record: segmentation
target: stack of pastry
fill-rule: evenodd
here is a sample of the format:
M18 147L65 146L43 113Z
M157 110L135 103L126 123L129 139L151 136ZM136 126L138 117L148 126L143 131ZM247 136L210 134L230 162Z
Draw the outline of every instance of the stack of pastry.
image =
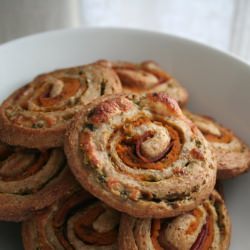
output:
M38 76L31 82L17 90L2 103L0 111L0 167L0 219L6 221L24 221L22 229L23 242L25 250L44 249L90 249L155 250L168 249L172 250L228 249L231 235L231 224L222 196L215 189L216 179L224 179L236 176L247 171L250 166L250 149L229 130L221 126L210 118L193 114L185 108L188 97L187 91L172 77L151 60L139 64L101 60L92 64L59 70Z

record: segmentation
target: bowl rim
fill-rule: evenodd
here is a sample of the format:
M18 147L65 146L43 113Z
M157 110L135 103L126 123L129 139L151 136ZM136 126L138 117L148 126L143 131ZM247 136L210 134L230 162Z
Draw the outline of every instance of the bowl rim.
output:
M250 69L250 62L243 58L229 51L226 51L199 41L194 40L183 36L167 33L168 32L157 31L150 29L144 29L129 27L95 26L87 26L85 27L74 27L68 28L56 29L40 32L35 33L14 39L1 44L0 45L0 54L2 50L11 46L15 46L16 43L21 43L33 39L39 39L46 36L48 37L61 35L64 33L73 33L71 34L82 32L91 32L96 33L105 31L106 32L139 33L143 34L156 36L160 37L164 37L168 39L177 40L181 42L187 43L191 45L197 46L201 48L218 54L232 60L236 61L243 66L247 67L247 69Z
M207 53L211 52L213 57L217 54L217 56L222 57L229 61L234 61L237 69L239 67L243 68L248 71L250 70L250 63L239 57L233 54L208 45L201 42L195 41L191 39L171 34L158 31L148 30L133 28L128 28L106 27L94 27L86 27L72 28L52 30L33 34L15 39L2 44L0 44L0 55L5 52L6 49L10 50L17 45L26 43L26 41L38 41L41 39L47 39L54 38L60 36L66 36L70 37L70 33L73 35L79 33L96 34L100 32L104 32L119 33L124 35L128 34L129 35L138 34L139 38L141 35L154 36L156 40L159 39L164 39L172 41L176 41L180 42L180 46L187 44L188 45L192 46L194 50L197 48L203 50ZM233 218L233 212L229 215ZM236 236L232 236L232 240L233 238ZM237 241L234 239L235 243Z

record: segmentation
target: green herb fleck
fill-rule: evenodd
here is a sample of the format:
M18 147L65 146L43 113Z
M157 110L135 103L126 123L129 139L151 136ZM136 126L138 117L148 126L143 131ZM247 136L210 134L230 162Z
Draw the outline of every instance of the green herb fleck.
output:
M5 111L7 116L11 118L11 117L15 116L16 112L14 110L8 109Z
M38 121L32 125L32 128L40 128L44 127L45 123L44 125L44 121L40 120Z
M94 131L95 129L94 125L92 123L88 123L84 126L87 128L91 131Z
M128 197L128 193L129 195L128 191L124 190L120 192L120 195L122 199L127 199Z
M195 143L198 148L200 148L202 145L201 141L197 140L195 140Z
M104 95L105 91L106 83L107 85L107 80L103 79L101 83L100 96Z
M106 182L106 176L105 176L101 174L100 173L97 177L97 181L102 184Z
M199 191L199 187L200 186L196 185L192 188L192 192L198 192Z
M172 83L168 83L168 87L171 88L173 88L173 84Z

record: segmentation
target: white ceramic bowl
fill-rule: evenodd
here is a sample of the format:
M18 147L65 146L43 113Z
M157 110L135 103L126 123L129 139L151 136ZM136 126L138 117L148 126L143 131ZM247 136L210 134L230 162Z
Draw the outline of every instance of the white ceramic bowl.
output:
M192 110L215 117L219 121L231 128L250 145L250 67L241 61L219 51L191 41L159 33L135 30L106 28L104 29L90 28L88 29L64 30L45 33L23 38L0 46L0 101L6 98L11 91L25 83L40 73L63 67L88 63L102 58L136 61L152 59L158 62L181 82L188 90L190 94L190 101L189 105ZM226 202L232 219L233 227L231 249L238 249L245 250L250 249L250 239L249 235L250 229L250 201L249 197L250 183L250 173L226 182L225 187ZM0 249L22 249L21 239L18 224L1 222L0 227Z

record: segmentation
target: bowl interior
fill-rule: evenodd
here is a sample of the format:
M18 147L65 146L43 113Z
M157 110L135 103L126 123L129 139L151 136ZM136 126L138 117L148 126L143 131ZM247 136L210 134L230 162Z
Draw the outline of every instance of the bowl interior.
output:
M205 46L186 40L163 34L144 31L121 29L110 29L87 29L65 30L45 33L17 40L0 46L0 101L4 100L14 89L30 80L38 74L59 68L87 63L100 59L139 61L151 59L156 61L181 82L188 90L190 94L190 100L189 107L194 111L211 116L235 131L244 141L250 144L250 135L249 131L250 123L249 109L250 105L250 70L249 66L230 56ZM249 236L250 224L250 217L248 213L250 206L250 202L247 195L247 191L250 187L250 174L245 174L244 176L225 182L225 190L226 202L232 219L233 229L231 249L250 249L250 240ZM0 243L1 249L22 249L18 227L9 223L0 223ZM6 242L6 231L12 240Z

